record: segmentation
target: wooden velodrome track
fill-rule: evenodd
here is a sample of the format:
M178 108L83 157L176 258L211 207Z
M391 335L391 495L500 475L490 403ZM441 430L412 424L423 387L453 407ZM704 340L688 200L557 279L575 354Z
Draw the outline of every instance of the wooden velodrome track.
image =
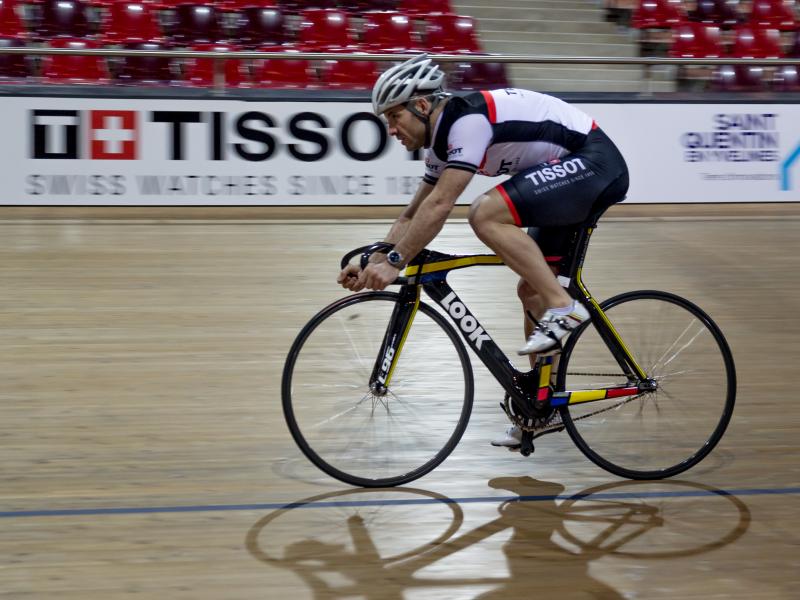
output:
M0 598L91 599L443 598L689 598L796 599L800 593L800 406L796 371L800 354L800 212L797 205L727 207L614 207L594 235L584 277L598 299L629 289L658 288L685 295L706 309L725 331L737 361L739 392L734 418L721 444L704 462L673 481L635 484L606 474L582 456L563 432L543 437L529 459L486 443L506 427L499 387L475 358L476 406L466 436L448 461L407 489L368 491L350 488L320 473L297 450L284 425L279 396L280 372L291 340L311 315L344 292L334 284L339 257L348 249L383 237L387 219L345 219L347 212L316 211L318 221L287 211L136 210L108 212L73 209L2 209L0 222ZM506 268L464 271L458 289L496 340L511 354L521 338L514 277ZM485 251L461 218L448 223L433 247L452 252Z

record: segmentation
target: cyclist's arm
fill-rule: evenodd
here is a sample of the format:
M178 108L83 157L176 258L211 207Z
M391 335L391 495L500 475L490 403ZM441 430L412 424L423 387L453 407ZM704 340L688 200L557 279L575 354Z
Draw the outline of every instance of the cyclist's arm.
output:
M397 243L404 235L408 227L421 204L434 188L432 184L422 181L419 186L412 201L407 205L392 226L384 241L391 243Z
M420 186L428 186L432 188L425 196L420 199L418 207L414 209L414 213L401 238L396 242L395 249L403 256L409 259L415 256L431 242L440 231L456 202L474 175L472 172L455 168L446 168L434 187L424 183Z

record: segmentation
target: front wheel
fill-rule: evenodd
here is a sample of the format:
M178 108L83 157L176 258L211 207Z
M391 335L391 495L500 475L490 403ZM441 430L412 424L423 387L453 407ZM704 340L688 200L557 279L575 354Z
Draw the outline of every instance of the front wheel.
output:
M736 378L733 358L723 334L709 316L693 303L672 294L656 291L637 291L619 295L603 302L601 307L621 339L648 378L657 384L657 389L634 396L566 406L560 410L568 433L581 451L597 465L618 476L634 479L662 479L683 472L700 462L719 442L731 418L736 394ZM571 335L562 353L557 382L557 391L594 389L631 383L592 323L588 322Z
M306 456L325 473L353 486L382 487L405 484L431 471L451 453L465 431L471 411L474 391L472 370L466 349L452 326L436 310L421 302L407 332L390 331L401 296L391 292L372 292L349 296L328 306L310 320L294 342L285 365L282 383L282 398L285 417L294 440ZM390 335L406 335L386 390L370 388L370 381L388 330Z

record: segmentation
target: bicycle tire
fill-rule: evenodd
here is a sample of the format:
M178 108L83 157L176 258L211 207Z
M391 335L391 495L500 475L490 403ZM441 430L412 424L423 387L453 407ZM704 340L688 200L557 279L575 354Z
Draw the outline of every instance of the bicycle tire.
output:
M620 294L601 303L601 307L647 375L658 382L658 390L635 396L561 407L560 412L567 430L574 443L592 462L615 475L631 479L662 479L674 476L694 466L706 457L721 439L732 417L736 393L736 373L731 351L721 330L703 310L688 300L667 292L644 290ZM571 334L562 353L556 384L556 391L624 385L628 380L593 326L588 321ZM595 380L594 385L586 385L585 380L590 377Z
M351 295L331 304L315 315L299 333L290 350L284 368L282 382L282 401L285 419L295 442L306 457L329 476L351 485L365 487L390 487L408 483L430 472L453 451L466 429L472 409L474 386L472 368L466 348L454 328L439 312L421 301L392 375L387 396L377 397L368 390L369 378L391 315L400 297L398 293L384 291ZM446 395L451 389L462 399L460 403ZM306 381L306 370L310 370L310 383ZM447 380L447 369L452 369L452 376Z

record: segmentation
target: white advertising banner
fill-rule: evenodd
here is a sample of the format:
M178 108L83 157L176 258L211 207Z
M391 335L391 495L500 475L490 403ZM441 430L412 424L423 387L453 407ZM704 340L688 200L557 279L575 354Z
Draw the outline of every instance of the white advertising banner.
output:
M254 102L239 100L140 99L5 97L0 98L3 153L0 205L358 205L405 204L411 199L423 172L423 162L388 136L365 102ZM628 203L800 201L800 106L781 104L580 104L618 144L632 171ZM466 203L501 180L477 175L459 202Z

